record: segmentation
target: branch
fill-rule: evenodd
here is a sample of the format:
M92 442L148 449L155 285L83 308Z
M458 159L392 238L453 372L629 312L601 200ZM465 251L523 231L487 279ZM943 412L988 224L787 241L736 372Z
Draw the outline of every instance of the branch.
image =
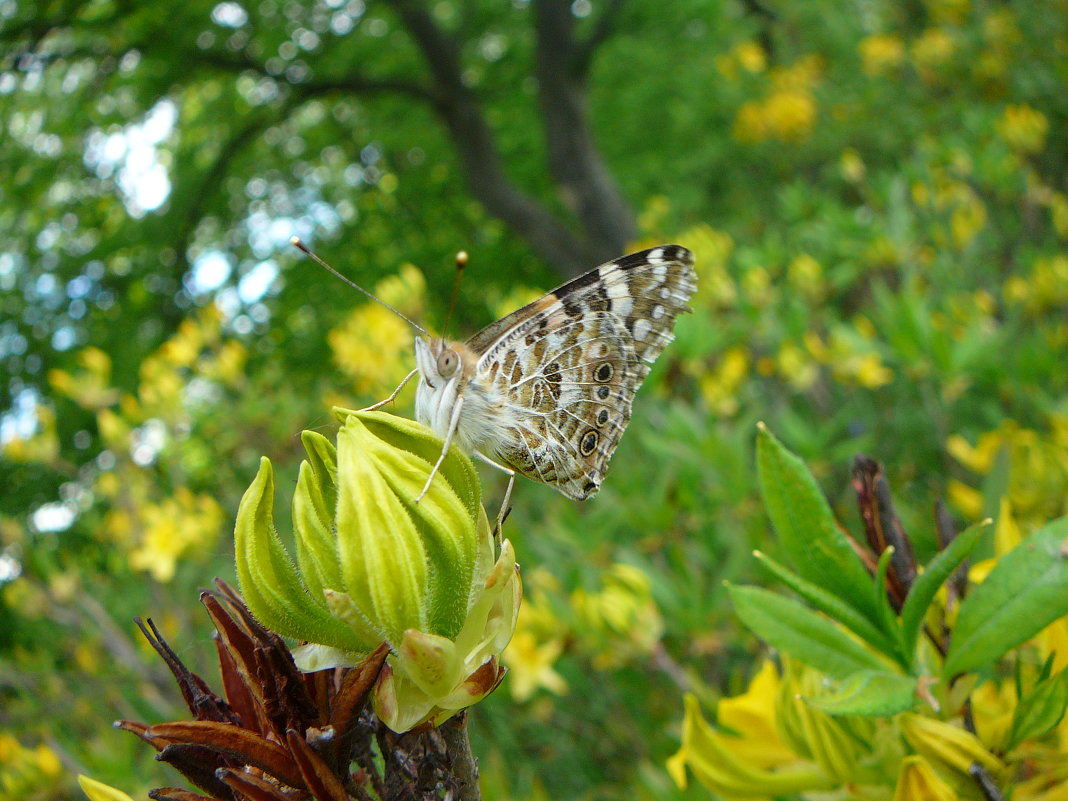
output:
M439 731L445 743L450 760L452 773L460 785L459 792L460 801L482 801L478 780L479 776L477 761L472 752L468 732L468 712L464 711L440 726Z
M604 42L615 30L615 25L626 0L608 0L608 4L597 19L592 30L583 41L578 44L575 55L573 68L577 76L583 79L587 77L593 56L598 46Z

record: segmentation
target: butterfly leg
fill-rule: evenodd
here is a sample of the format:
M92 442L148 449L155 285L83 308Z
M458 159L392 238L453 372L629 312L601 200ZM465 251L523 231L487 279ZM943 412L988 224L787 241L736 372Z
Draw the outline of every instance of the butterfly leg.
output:
M494 529L495 536L499 538L501 529L505 518L508 514L510 498L515 481L516 471L487 457L479 451L475 451L473 455L478 458L486 464L495 468L507 474L509 478L505 493L496 521Z
M365 408L359 411L372 411L380 408L393 402L410 380L419 372L417 368L411 371L388 397Z
M415 503L419 503L427 493L431 485L433 479L448 453L454 435L458 425L463 404L464 397L461 395L456 398L451 415L447 432L444 441L442 452L433 467L421 492L415 500Z

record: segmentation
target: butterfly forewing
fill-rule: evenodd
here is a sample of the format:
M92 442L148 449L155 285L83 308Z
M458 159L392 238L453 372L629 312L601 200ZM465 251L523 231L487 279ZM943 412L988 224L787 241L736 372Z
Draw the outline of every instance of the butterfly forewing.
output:
M678 246L669 245L635 253L592 270L484 329L468 341L467 346L478 359L470 387L502 399L487 442L505 462L532 479L553 485L568 497L583 499L597 493L610 459L629 420L633 398L651 364L672 339L674 322L697 287L691 252Z

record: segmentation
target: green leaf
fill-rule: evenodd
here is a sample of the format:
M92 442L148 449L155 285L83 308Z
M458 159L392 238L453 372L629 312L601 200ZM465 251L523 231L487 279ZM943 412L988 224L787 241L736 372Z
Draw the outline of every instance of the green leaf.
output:
M770 645L799 660L836 678L845 678L862 670L886 671L888 665L875 654L847 634L839 627L803 605L762 588L729 585L728 589L737 613L745 625Z
M1050 623L1068 613L1068 518L1061 518L1036 531L1009 553L1001 558L983 583L974 588L961 605L943 672L948 677L993 662L1009 650L1032 637Z
M878 561L872 587L872 595L873 603L878 611L881 630L891 637L895 647L895 656L898 661L907 659L903 648L900 629L896 615L890 604L887 594L887 575L894 552L893 546L888 546L881 554Z
M883 632L841 599L806 580L761 552L755 552L754 555L767 570L810 604L847 628L874 648L891 658L901 660L894 644Z
M757 462L761 491L770 517L785 551L794 567L803 577L844 600L877 626L881 624L879 612L872 599L871 579L837 524L830 508L820 489L801 459L789 451L761 424L758 428Z
M971 554L990 521L984 521L970 527L953 539L948 546L933 557L923 571L914 580L901 611L901 620L903 643L907 654L913 653L927 611L933 599L942 585L966 558Z
M917 704L916 689L917 681L915 677L879 671L861 671L852 675L840 683L836 691L814 698L805 698L806 703L831 715L854 715L887 717L910 709Z
M1037 683L1028 694L1021 698L1015 709L1009 741L1007 748L1011 749L1025 740L1041 736L1058 725L1063 718L1068 704L1068 670L1062 670L1058 674Z

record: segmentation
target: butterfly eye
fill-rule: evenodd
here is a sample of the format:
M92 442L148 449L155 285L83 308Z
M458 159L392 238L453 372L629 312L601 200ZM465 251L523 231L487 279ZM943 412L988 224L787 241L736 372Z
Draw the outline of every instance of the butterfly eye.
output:
M459 361L458 355L452 349L447 349L440 354L437 360L437 369L440 375L447 378L453 375L458 367Z

